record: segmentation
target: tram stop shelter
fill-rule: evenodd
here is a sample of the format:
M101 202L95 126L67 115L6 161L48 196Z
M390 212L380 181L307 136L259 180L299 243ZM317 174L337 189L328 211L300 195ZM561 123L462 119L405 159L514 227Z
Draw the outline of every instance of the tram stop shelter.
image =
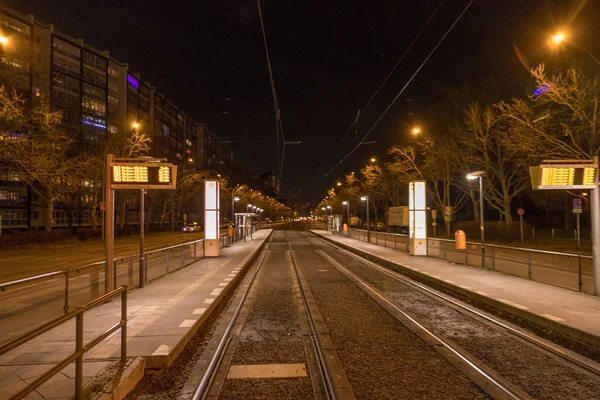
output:
M236 240L240 240L243 238L245 242L248 235L252 239L253 222L257 215L254 213L235 213L234 218L234 223Z

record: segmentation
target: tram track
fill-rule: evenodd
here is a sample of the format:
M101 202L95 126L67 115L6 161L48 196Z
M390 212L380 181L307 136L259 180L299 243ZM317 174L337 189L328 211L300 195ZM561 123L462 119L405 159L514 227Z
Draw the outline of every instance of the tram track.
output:
M301 270L297 266L294 253L286 237L289 257L296 281L297 296L302 306L298 304L298 311L303 321L303 342L307 357L306 364L309 369L314 398L326 400L353 399L354 396L343 371L339 366L339 361L332 346L327 330L303 278ZM233 364L236 348L240 341L241 333L252 310L252 305L257 293L252 293L256 288L257 281L261 279L260 272L269 254L272 243L268 243L248 283L244 285L243 292L232 316L219 340L219 344L211 356L210 361L204 360L200 362L196 372L203 370L202 378L194 389L191 396L183 395L178 398L190 398L194 400L220 397L228 372ZM184 388L183 393L190 393L190 384Z
M391 313L399 316L400 320L419 327L423 339L441 343L471 367L471 371L465 371L470 376L478 375L477 384L494 398L591 398L600 386L600 368L597 363L514 327L510 324L475 309L373 262L326 241L304 234L305 238L317 252ZM479 349L467 339L456 336L449 339L456 332L456 324L462 324L461 330L493 335L492 340L480 341L489 344L496 340L500 345L492 349ZM424 309L431 309L433 300L475 322L457 322L456 316L449 316L451 311L434 308L432 312L438 315L427 320ZM414 303L417 296L425 296L430 300L411 311L407 303ZM362 272L363 277L357 272L366 268L385 276L387 281ZM455 324L454 328L444 327L443 321L448 318ZM534 381L547 375L553 377L544 383ZM348 258L361 264L350 268ZM389 281L402 285L402 288L392 288ZM511 363L507 363L509 354L513 349L517 353L512 355ZM335 250L336 258L323 249ZM528 356L525 361L518 359L523 356ZM412 290L412 295L401 294ZM340 261L340 255L349 257ZM459 363L460 368L465 372L464 365ZM508 367L520 372L507 371ZM497 351L500 355L489 355ZM375 283L384 288L379 290ZM316 241L324 246L314 245Z

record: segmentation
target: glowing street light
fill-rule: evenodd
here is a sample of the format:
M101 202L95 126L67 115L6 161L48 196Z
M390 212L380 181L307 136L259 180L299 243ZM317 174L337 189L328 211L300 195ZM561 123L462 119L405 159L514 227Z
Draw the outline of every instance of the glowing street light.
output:
M372 157L370 160L371 163L374 163L378 160L374 157Z
M332 214L332 207L331 205L327 205L326 207L329 212L329 214Z
M247 212L250 212L248 211L252 208L252 204L248 204L247 207Z
M554 45L558 46L564 43L577 48L583 51L595 61L598 66L600 66L600 61L597 57L584 47L580 46L573 42L567 40L566 34L562 32L558 32L550 38L550 42Z
M140 126L141 125L137 122L134 122L132 125L133 129L137 130Z
M361 199L361 201L366 201L366 206L367 224L367 242L370 243L370 232L369 213L369 196L363 196L359 199Z
M348 201L343 201L342 204L346 206L347 210L347 215L348 231L350 228L350 215L349 206L350 202Z
M0 44L4 44L3 45L8 43L8 38L7 38L4 36L0 36Z
M341 182L337 182L336 184L338 187L342 185L342 183Z
M466 175L466 178L470 180L479 179L480 209L480 221L481 255L481 265L483 269L485 266L485 251L484 228L484 218L483 195L483 185L482 178L485 173L484 171L475 171Z
M418 127L414 127L412 130L413 135L419 135L421 133L421 129Z

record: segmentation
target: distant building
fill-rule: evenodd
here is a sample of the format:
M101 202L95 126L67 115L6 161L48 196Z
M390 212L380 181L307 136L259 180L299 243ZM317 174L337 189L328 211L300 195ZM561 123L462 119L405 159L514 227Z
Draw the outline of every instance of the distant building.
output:
M275 197L279 196L280 185L278 177L272 172L266 172L258 176L262 192L268 196Z
M128 65L111 57L109 52L96 49L81 39L75 39L56 30L53 25L40 22L31 15L24 15L4 7L0 7L0 84L15 88L30 105L47 101L52 109L63 111L63 125L76 139L80 146L97 147L113 135L131 132L134 123L138 123L140 130L152 138L151 156L165 158L179 166L180 171L188 169L207 170L228 174L235 166L235 156L223 142L203 124L194 121L150 84L142 80L139 74L129 70ZM41 213L34 211L36 200L20 182L17 176L0 176L0 215L3 225L18 227L41 226ZM56 210L55 220L61 221L60 210Z

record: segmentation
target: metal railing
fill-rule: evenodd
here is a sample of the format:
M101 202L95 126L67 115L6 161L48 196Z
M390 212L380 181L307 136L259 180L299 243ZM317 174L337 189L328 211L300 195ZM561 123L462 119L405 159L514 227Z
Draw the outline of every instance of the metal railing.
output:
M26 290L28 285L41 282L51 283L34 293L34 297L43 297L43 299L15 310L0 314L0 321L27 311L62 300L62 309L64 314L68 314L73 302L81 304L104 294L104 260L80 266L51 272L4 283L0 283L0 292L4 293L11 288L20 288ZM115 265L113 278L114 288L122 284L130 288L143 287L146 283L197 261L205 257L203 243L205 239L201 239L159 249L144 252L142 270L140 271L140 257L139 253L116 258L112 261ZM222 248L232 243L233 239L222 233L219 238L219 246ZM89 276L89 282L81 282L77 285L70 281L84 276ZM60 288L57 287L59 276L64 285Z
M121 328L121 362L125 364L127 355L127 286L122 286L86 304L79 307L74 311L54 319L35 329L23 334L0 346L0 356L16 348L71 319L76 317L75 351L67 357L10 398L10 400L17 400L22 399L57 374L75 360L75 399L81 399L83 394L83 357L85 353L115 332ZM84 312L100 305L121 293L121 320L85 345L83 341L84 328L83 323Z
M481 251L482 243L474 242L468 242L465 250L459 250L455 248L455 241L450 239L428 238L427 254L428 256L475 267L484 268L525 278L532 280L593 294L593 257L586 255L498 245L492 244L484 244L485 252L485 265L482 265ZM408 235L370 231L370 243L386 247L394 248L408 252L410 243ZM367 242L367 230L350 229L348 233L348 237Z

